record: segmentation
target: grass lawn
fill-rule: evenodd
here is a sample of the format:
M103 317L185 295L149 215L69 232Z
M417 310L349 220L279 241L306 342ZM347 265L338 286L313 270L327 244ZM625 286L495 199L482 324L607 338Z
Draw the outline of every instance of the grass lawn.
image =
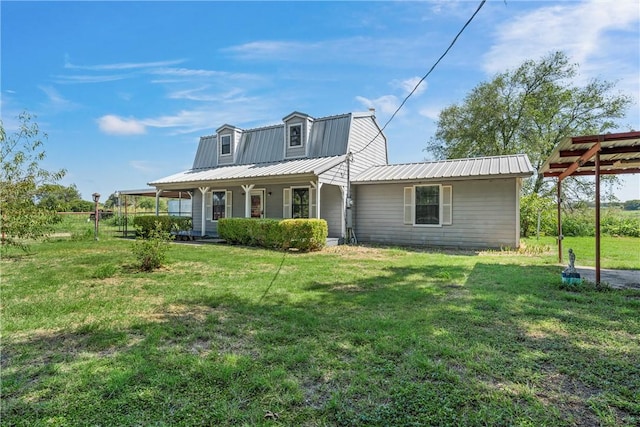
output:
M631 237L616 237L602 236L601 241L601 268L616 269L635 269L640 270L640 239ZM595 267L595 237L565 237L562 242L563 254L563 262L568 263L568 249L572 248L576 256L576 266L582 266ZM541 258L548 262L558 262L557 247L557 239L553 236L545 236L538 240L534 237L521 240L527 247L541 251Z
M330 247L319 253L295 254L221 245L176 244L171 247L167 266L152 273L137 273L132 267L131 241L117 239L75 240L66 238L34 245L32 254L6 256L0 261L2 298L1 425L33 426L56 425L282 425L311 426L522 425L529 426L636 425L640 424L640 291L599 291L588 285L576 292L559 288L561 268L552 253L533 255L498 252L421 252L398 248Z

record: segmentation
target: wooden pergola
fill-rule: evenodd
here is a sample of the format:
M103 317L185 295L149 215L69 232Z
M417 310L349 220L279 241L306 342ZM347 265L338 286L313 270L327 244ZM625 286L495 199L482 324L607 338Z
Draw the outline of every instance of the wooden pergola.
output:
M595 247L596 267L596 283L600 285L600 176L607 174L635 174L640 173L640 132L632 132L570 137L564 139L556 147L538 172L545 177L554 177L558 178L557 191L558 244L559 263L562 263L562 229L561 206L561 184L564 179L570 176L595 176L595 235L596 243Z

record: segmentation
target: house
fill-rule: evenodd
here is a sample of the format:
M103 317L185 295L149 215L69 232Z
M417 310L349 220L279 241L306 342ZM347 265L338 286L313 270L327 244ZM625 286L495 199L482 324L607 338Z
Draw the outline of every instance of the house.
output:
M217 129L214 135L201 137L192 168L149 183L160 194L164 191L187 191L191 194L193 226L195 234L217 236L217 220L226 217L280 218L321 218L327 221L330 238L398 244L468 247L517 247L519 243L519 197L522 178L532 175L533 170L526 156L522 155L454 160L398 165L388 165L387 141L372 111L364 113L351 113L315 119L304 113L294 112L283 118L281 124L245 130L226 124Z

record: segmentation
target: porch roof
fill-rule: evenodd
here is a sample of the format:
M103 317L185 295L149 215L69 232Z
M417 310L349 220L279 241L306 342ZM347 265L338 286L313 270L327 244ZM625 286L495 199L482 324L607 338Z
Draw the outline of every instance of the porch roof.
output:
M470 179L520 177L525 177L533 175L533 168L527 156L523 154L474 158L455 159L440 161L403 164L384 165L372 167L362 173L353 179L353 184L361 184L385 182L395 182L415 180Z
M339 156L297 159L277 162L222 166L214 168L198 169L193 169L182 172L148 183L152 186L159 186L175 184L198 184L203 182L260 178L273 177L281 177L312 174L318 176L344 161L346 156Z

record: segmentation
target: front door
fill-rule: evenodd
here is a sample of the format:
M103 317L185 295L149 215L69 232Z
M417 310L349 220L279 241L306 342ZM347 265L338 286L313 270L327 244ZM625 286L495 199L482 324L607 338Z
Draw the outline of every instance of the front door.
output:
M250 194L251 202L251 218L264 218L264 190L252 190Z

